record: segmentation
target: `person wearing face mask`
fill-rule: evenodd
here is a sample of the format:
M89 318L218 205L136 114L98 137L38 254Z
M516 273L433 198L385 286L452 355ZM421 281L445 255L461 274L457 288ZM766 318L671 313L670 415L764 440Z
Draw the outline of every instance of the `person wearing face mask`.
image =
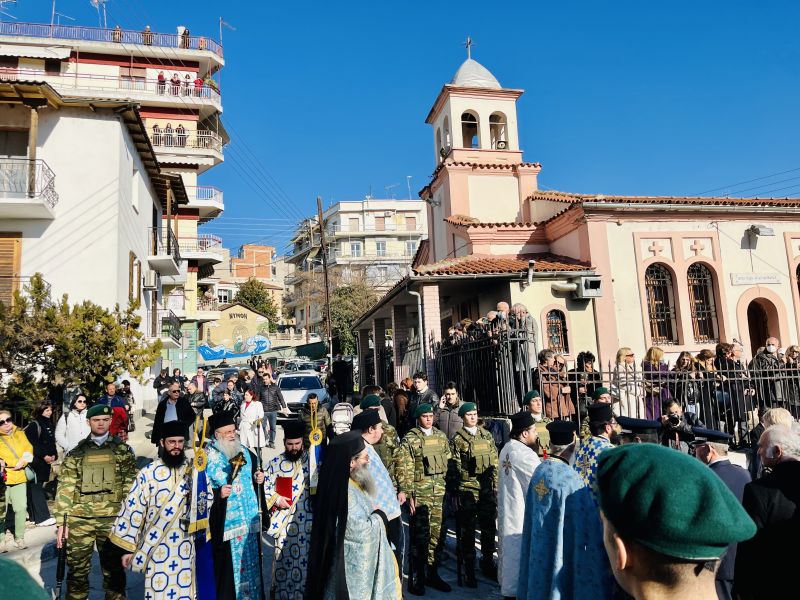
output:
M765 343L765 347L757 352L750 364L751 376L755 385L757 402L761 405L770 407L783 405L785 399L778 375L784 366L778 356L778 349L781 341L774 337L768 337Z
M582 441L576 450L572 465L581 477L586 485L595 493L593 489L596 474L597 460L601 453L619 443L619 428L612 410L612 404L598 402L588 406L589 425L590 437Z

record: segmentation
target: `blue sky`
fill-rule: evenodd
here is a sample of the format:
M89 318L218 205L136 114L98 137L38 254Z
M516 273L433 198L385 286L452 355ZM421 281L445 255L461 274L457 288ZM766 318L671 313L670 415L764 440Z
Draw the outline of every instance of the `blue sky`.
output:
M525 160L542 162L541 185L548 188L585 193L683 195L705 192L800 196L800 157L797 153L800 45L797 29L800 3L720 1L654 3L634 2L346 2L211 2L207 0L108 0L109 24L138 29L149 23L156 31L173 31L178 24L217 39L219 15L237 29L223 31L227 65L222 74L223 118L233 138L224 164L203 176L202 183L223 188L227 207L223 218L205 228L223 235L229 247L257 239L281 245L295 219L314 213L317 194L326 202L384 195L391 184L396 197L407 197L406 176L411 175L415 195L433 171L432 133L423 121L442 84L447 83L466 56L462 44L468 34L476 41L472 56L491 70L504 86L526 89L517 109ZM50 0L20 0L13 12L20 21L50 21ZM58 10L76 18L78 24L97 25L97 15L87 0L58 0Z

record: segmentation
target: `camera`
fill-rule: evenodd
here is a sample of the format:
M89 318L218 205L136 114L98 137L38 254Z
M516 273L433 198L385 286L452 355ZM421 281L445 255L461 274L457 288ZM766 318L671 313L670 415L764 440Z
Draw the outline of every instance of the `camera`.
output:
M675 426L679 425L681 420L680 416L675 414L671 414L668 416L668 420L670 424L670 425Z

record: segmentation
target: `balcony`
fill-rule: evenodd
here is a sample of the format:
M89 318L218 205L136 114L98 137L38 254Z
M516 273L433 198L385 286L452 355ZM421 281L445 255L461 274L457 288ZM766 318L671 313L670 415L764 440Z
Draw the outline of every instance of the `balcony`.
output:
M223 138L218 134L209 130L187 131L180 132L172 129L165 129L153 127L148 129L152 145L158 154L161 161L170 162L170 158L165 158L164 155L179 156L178 162L186 162L186 157L212 158L211 166L216 165L223 161Z
M180 321L173 311L168 309L159 309L147 311L146 328L146 336L152 339L160 339L164 349L180 349L182 346L182 337Z
M43 69L0 68L0 81L29 81L46 82L64 96L141 101L149 105L175 106L197 108L211 107L216 111L222 110L220 93L206 82L201 85L195 86L194 82L173 86L169 80L160 82L156 79L149 79L141 77L124 77L109 75L48 72Z
M219 216L224 211L224 195L222 191L216 188L209 186L186 186L187 194L189 198L188 208L195 208L199 210L200 223L204 223Z
M59 198L55 190L54 180L55 176L53 172L43 160L31 160L23 158L0 158L0 219L54 219L54 208Z
M48 39L61 39L90 42L109 43L124 45L137 45L211 52L220 58L224 57L221 45L212 39L202 36L180 35L176 33L158 33L147 30L139 31L119 29L111 29L66 25L51 25L31 23L5 22L0 22L0 36L26 37Z
M222 247L222 239L216 236L208 234L197 234L196 236L182 237L178 237L178 244L182 258L197 261L198 265L205 264L217 264L223 261L224 255L224 250Z
M329 235L335 237L377 236L389 234L392 236L405 236L403 235L415 236L422 235L427 233L427 229L422 227L415 226L410 228L388 223L382 228L373 228L351 227L348 225L336 225L328 227Z
M215 298L207 298L202 296L198 298L196 316L197 322L216 321L222 316L219 308L219 301Z
M214 321L219 319L221 315L217 298L198 297L196 306L194 310L189 310L191 305L187 301L182 290L176 290L169 294L165 299L165 303L167 307L180 321L189 322L194 321L199 322Z
M167 226L160 228L149 228L149 244L147 261L151 269L158 271L162 275L174 276L180 273L180 264L182 260L178 242L172 230Z

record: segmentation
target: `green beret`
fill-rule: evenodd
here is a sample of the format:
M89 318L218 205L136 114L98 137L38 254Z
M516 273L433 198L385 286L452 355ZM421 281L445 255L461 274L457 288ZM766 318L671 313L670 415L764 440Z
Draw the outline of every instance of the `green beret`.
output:
M427 403L423 403L418 405L414 411L413 415L416 420L418 418L422 415L428 413L433 413L433 408L431 404Z
M477 411L477 407L475 403L471 402L464 402L460 407L458 411L458 415L463 418L466 413L472 411Z
M682 453L656 444L630 444L604 451L597 459L597 489L600 508L622 538L633 540L652 550L671 557L699 561L717 559L722 556L729 544L743 541L755 536L756 526L737 499L718 476L698 460Z
M595 400L599 399L601 395L607 394L611 394L609 388L605 387L599 387L597 388L596 388L592 396L594 400Z
M526 403L530 402L533 398L537 398L537 397L541 398L541 393L537 390L534 390L527 392L524 397L524 403Z
M102 416L112 416L112 409L108 405L102 404L97 404L88 409L87 414L87 420L93 417Z
M381 406L381 400L379 396L374 394L371 394L364 397L361 401L359 405L362 410L373 407Z

